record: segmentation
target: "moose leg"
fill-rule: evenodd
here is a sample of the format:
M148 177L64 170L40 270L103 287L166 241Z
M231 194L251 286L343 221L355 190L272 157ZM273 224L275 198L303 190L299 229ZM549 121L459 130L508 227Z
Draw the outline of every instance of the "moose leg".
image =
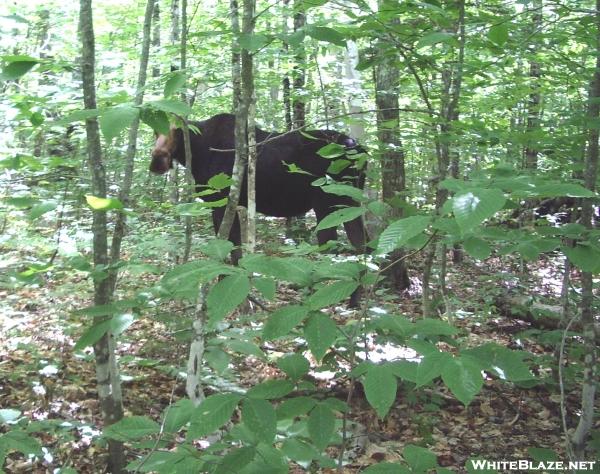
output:
M345 230L347 235L350 242L357 251L361 253L365 253L367 251L366 246L366 242L369 240L363 223L362 216L352 220L344 223Z
M318 231L317 232L317 240L319 245L325 245L329 240L337 241L337 232L336 227L332 227ZM334 210L324 207L316 207L314 208L316 216L317 224L321 222L326 216L330 214Z

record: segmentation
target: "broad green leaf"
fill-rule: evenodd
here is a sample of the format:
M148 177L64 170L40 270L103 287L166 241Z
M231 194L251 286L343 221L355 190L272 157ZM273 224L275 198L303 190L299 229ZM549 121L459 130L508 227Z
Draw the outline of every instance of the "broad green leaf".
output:
M73 314L78 315L82 315L95 317L102 316L110 316L133 308L139 305L138 301L134 299L128 299L122 300L115 301L109 304L93 306L88 307L73 311Z
M140 117L141 121L151 127L153 131L163 135L168 135L170 132L170 124L168 116L164 111L158 110L153 109L148 107L143 107L140 112Z
M240 273L239 274L229 275L212 287L207 297L207 306L209 318L212 323L218 322L231 312L245 300L250 290L250 283L247 275Z
M476 237L469 237L464 240L463 245L466 252L472 257L479 260L483 260L489 257L491 253L491 248L489 244L485 241Z
M427 216L412 216L404 219L400 219L390 224L380 235L378 247L376 251L377 254L386 254L394 250L403 246L407 241L423 232L431 222L431 218Z
M324 158L331 159L340 157L346 155L346 149L343 145L335 143L330 143L317 150L317 154Z
M354 281L345 281L341 280L333 283L322 286L313 294L308 297L306 303L312 310L316 310L339 303L340 301L345 300L358 288L359 284Z
M29 58L24 56L23 59L11 61L6 63L2 69L0 76L1 81L13 80L17 80L31 70L31 69L41 62L34 58Z
M413 472L403 465L397 463L383 462L377 464L373 464L363 471L362 470L362 474L409 474Z
M315 229L317 231L333 227L336 227L345 222L347 222L357 218L363 215L366 211L366 209L361 207L348 207L335 211L327 216L319 222Z
M14 207L20 209L25 209L35 205L40 202L33 197L29 196L20 196L18 197L13 197L2 199L6 204Z
M533 460L540 462L556 461L560 460L557 454L554 450L546 448L533 447L529 447L527 451Z
M413 472L427 472L431 469L434 469L437 465L437 456L427 449L419 446L407 444L402 452L402 456Z
M219 173L211 177L207 182L207 186L213 189L220 190L230 187L233 181L231 177L227 174L223 173Z
M29 213L29 219L34 220L38 218L44 214L53 210L57 208L57 203L53 201L46 201L44 202L33 206Z
M98 197L91 195L85 195L86 201L90 208L97 211L106 211L114 209L123 209L123 205L119 199L113 198L106 198Z
M263 399L275 399L284 397L294 390L294 384L288 380L282 379L269 379L254 386L248 390L246 395L250 398Z
M449 33L441 32L434 32L426 35L419 39L416 46L417 49L433 45L438 43L447 42L454 39L454 35Z
M311 25L306 28L306 33L313 38L317 40L331 43L342 47L346 47L346 40L343 34L336 30L332 28L319 26L313 26Z
M265 324L263 331L263 338L266 340L272 340L286 336L290 333L292 329L305 319L309 312L308 308L304 306L293 305L289 305L275 311L269 318Z
M353 163L349 160L345 159L337 159L332 161L327 169L327 173L333 175L338 175L345 169Z
M312 275L314 267L314 263L309 259L298 257L289 257L285 258L275 257L257 254L251 254L244 257L240 260L240 266L251 272L273 277L277 280L284 280L304 286L308 286L313 282Z
M234 411L242 397L239 395L230 393L212 395L203 400L192 416L187 438L190 440L197 439L212 433L227 423L230 419Z
M293 380L296 381L300 379L307 374L310 368L310 364L306 358L300 354L296 354L287 355L278 359L277 362L278 367L289 377Z
M442 379L446 385L456 397L460 401L467 406L479 392L483 385L483 379L480 366L475 360L467 356L450 358L443 367L442 372Z
M247 465L253 460L256 455L256 449L253 447L243 447L232 450L224 456L214 471L214 474L231 474L239 472L240 467ZM175 472L183 472L178 470Z
M402 337L406 337L414 333L414 324L405 317L396 315L379 315L371 319L374 325L381 330L389 331L398 336Z
M132 314L127 313L125 314L118 314L111 318L110 330L113 335L117 336L121 334L136 321Z
M138 440L150 435L156 434L160 432L160 426L154 421L147 417L141 416L132 416L130 417L126 417L115 423L106 427L103 431L104 437L125 442Z
M600 272L600 250L596 247L579 243L574 247L563 246L562 250L571 262L576 266L585 272L589 272L596 273Z
M217 239L213 239L208 242L199 246L199 250L206 255L216 260L223 261L228 258L234 246L233 243L227 240Z
M171 75L167 81L166 81L163 94L165 98L168 98L175 94L179 91L185 86L186 82L186 74L182 71L174 71Z
M535 378L524 359L530 357L530 353L523 351L512 350L494 343L489 343L472 349L461 351L461 354L467 355L473 358L479 362L482 368L488 371L492 370L497 373L501 379L515 382L528 381Z
M224 344L228 349L234 352L241 354L252 355L260 359L265 359L265 355L258 345L252 342L245 341L241 340L233 339L225 342Z
M325 185L321 187L324 192L337 195L346 196L350 197L357 202L363 202L367 200L367 199L364 195L362 190L356 187L349 185L335 183L337 184L331 184Z
M507 41L509 37L509 31L507 23L499 23L501 24L494 25L490 28L488 34L488 38L498 46L503 46Z
M458 195L453 198L453 209L456 220L460 228L464 232L477 226L503 208L504 204L506 200L502 191L498 189L479 189L474 191Z
M255 52L263 48L270 43L271 39L267 36L259 33L247 34L242 33L239 37L239 43L240 47L246 50L251 52Z
M271 301L275 299L277 285L276 281L272 278L268 277L253 277L252 282L253 286L261 293L264 298Z
M306 463L318 458L319 454L314 447L296 438L292 438L285 440L281 448L282 452L290 459L297 462L304 462Z
M107 142L111 142L116 137L124 130L129 127L134 120L138 118L140 113L138 108L130 105L120 105L103 111L99 117L100 128Z
M42 455L42 448L38 440L28 434L24 431L14 429L4 434L0 435L0 460L3 460L2 455L9 451L14 450L27 455L33 455L38 456Z
M277 422L275 411L270 402L262 399L252 398L248 398L243 401L242 406L242 419L247 428L261 441L267 444L271 444L275 440Z
M211 215L211 209L218 207L224 207L227 203L227 198L225 198L215 201L211 201L184 203L176 204L175 211L178 215L183 216L197 217Z
M76 352L82 350L87 347L91 346L101 339L111 327L111 319L108 319L95 324L94 324L86 330L84 332L78 340L72 350Z
M197 298L200 283L205 283L223 274L230 274L235 270L228 265L212 261L198 260L177 266L165 274L161 281L161 286L175 297L184 298L194 300Z
M371 365L368 369L365 377L363 383L367 400L377 413L380 419L384 419L396 398L397 382L393 371L386 363L381 365Z
M327 446L334 432L335 426L335 416L332 410L324 404L319 404L314 407L309 416L307 425L309 434L314 444L319 451L323 451Z
M449 354L442 352L432 352L424 355L420 362L418 364L416 368L415 378L414 382L416 383L417 388L427 384L435 378L442 374L442 370L447 362L451 357Z
M590 198L597 197L597 194L576 183L551 183L553 184L539 185L535 187L536 196L542 198L561 197L565 196L572 197Z
M313 355L318 360L320 361L335 340L337 335L337 328L335 324L328 315L318 312L320 313L314 313L308 321L304 329L304 336Z
M185 117L191 113L190 107L186 104L178 100L170 99L165 99L161 100L150 101L146 102L146 106L158 110L168 113L172 113L178 116Z
M434 336L452 336L458 333L457 329L443 320L431 318L418 319L414 324L413 329L415 334L422 337L423 336L429 337Z
M277 409L277 419L292 419L306 414L316 405L316 401L312 398L308 397L297 397L283 401Z
M74 122L80 121L84 121L87 119L97 117L103 112L98 109L84 109L82 110L77 110L69 113L64 117L60 119L55 122L56 125L65 125Z
M195 410L195 407L192 401L188 398L184 398L171 405L166 413L166 418L164 424L164 428L167 433L175 433L185 426L190 420Z

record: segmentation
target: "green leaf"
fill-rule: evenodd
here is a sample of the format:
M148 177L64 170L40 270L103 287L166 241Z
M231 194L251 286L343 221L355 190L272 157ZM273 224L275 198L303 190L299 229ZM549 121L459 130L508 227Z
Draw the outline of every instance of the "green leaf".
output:
M398 463L382 462L370 466L361 473L366 474L409 474L413 472L405 466Z
M316 405L316 401L312 398L308 397L297 397L283 401L277 410L277 419L291 419L302 416L307 413Z
M90 208L97 211L106 211L114 209L123 209L123 205L119 199L113 198L106 198L98 197L91 195L85 195L86 201Z
M309 25L306 29L306 33L311 37L317 40L331 43L342 47L346 47L346 40L343 34L336 30L328 27L316 26Z
M230 274L235 270L228 265L212 261L206 261L198 260L177 266L165 274L161 281L161 286L176 297L194 300L197 298L200 283L205 283L223 274Z
M330 143L317 150L317 154L324 158L331 159L340 157L346 155L346 149L343 145L335 143Z
M304 329L304 336L312 353L317 360L321 360L322 358L335 340L337 335L337 328L335 324L328 315L319 312L312 315Z
M178 215L183 216L197 217L209 215L211 213L210 209L218 207L224 207L227 203L227 197L216 201L193 202L189 203L181 203L176 205L175 211Z
M105 428L103 432L104 437L125 442L138 440L150 435L156 434L160 432L160 426L154 421L147 417L141 416L132 416L130 417L126 417L115 423Z
M416 48L418 49L433 45L438 43L447 42L454 39L454 35L449 33L441 32L434 32L426 35L419 39L417 43Z
M134 299L127 299L125 300L121 300L115 301L109 304L93 306L80 309L74 311L73 314L78 315L82 315L95 317L102 316L110 316L130 309L139 305L138 301Z
M478 260L483 260L489 257L491 253L491 248L489 244L485 241L476 237L469 237L464 240L463 245L466 252L472 257Z
M265 35L258 33L250 34L246 34L242 33L239 37L239 43L240 47L250 52L255 52L265 47L271 41L269 37Z
M218 239L214 239L200 246L199 245L199 250L206 255L216 260L223 261L228 258L234 246L233 243L227 240Z
M164 111L157 110L150 108L144 106L140 112L140 118L142 122L151 127L153 131L163 135L168 135L170 132L170 124L168 116Z
M254 386L247 391L247 395L249 398L264 399L273 399L282 398L289 394L294 388L293 383L288 380L280 379L269 379Z
M404 219L400 219L392 223L381 233L376 254L386 254L403 246L407 241L423 232L431 222L431 218L427 216L412 216Z
M453 357L447 361L442 370L442 379L446 385L456 397L460 401L467 406L479 392L483 385L483 378L481 374L481 368L475 360L467 356Z
M185 117L191 113L190 107L186 104L178 100L168 99L159 100L146 102L146 106L166 113L170 113L174 114L178 116Z
M271 301L275 299L277 282L272 278L268 277L254 277L252 280L253 285L262 295L266 299Z
M245 341L234 339L224 342L227 348L234 352L241 354L252 355L260 359L265 359L265 355L258 345L252 342Z
M17 430L12 430L0 436L0 460L3 460L2 455L8 451L14 450L27 455L33 455L38 456L42 455L42 448L38 440L27 434L26 432Z
M319 457L319 453L310 445L296 438L285 439L281 449L285 456L294 461L307 463Z
M186 82L186 74L182 71L174 71L171 75L167 81L166 81L163 94L165 98L169 98L171 96L175 94L179 91L185 86Z
M309 434L315 446L322 452L327 446L334 432L335 426L335 416L332 410L324 404L319 404L314 407L309 416L307 424Z
M39 60L25 56L21 57L17 56L14 58L19 58L18 60L14 60L6 63L3 68L0 74L0 81L17 80L28 72L40 62ZM4 59L6 60L6 56Z
M286 336L290 333L292 329L305 319L309 312L308 308L304 306L290 305L277 310L270 316L265 325L263 331L263 338L266 340L272 340Z
M256 449L253 447L240 447L242 448L235 449L226 454L214 471L214 474L231 474L239 472L240 467L249 464L254 458L256 454ZM177 472L183 472L178 470L177 470Z
M164 428L167 433L175 433L178 431L189 422L195 410L195 407L193 403L190 399L184 398L171 405L166 413L165 417Z
M111 318L110 330L113 335L116 336L123 333L127 328L131 326L135 320L134 316L131 314L119 314Z
M313 310L317 310L337 303L350 297L358 287L360 285L355 281L343 281L343 280L322 286L314 293L308 297L306 304Z
M44 214L53 210L57 207L58 203L51 201L46 201L32 207L30 211L28 216L30 220L34 220L38 218Z
M215 323L222 319L245 300L250 290L250 283L247 275L240 273L239 274L229 275L212 287L207 297L207 306L210 322Z
M223 173L220 173L213 176L208 180L207 184L211 189L221 190L227 188L231 185L233 181L231 177L227 174Z
M134 120L138 118L140 113L138 108L130 105L120 105L103 111L99 118L100 128L107 142L111 142L116 137L124 130L129 127Z
M535 186L535 196L542 198L563 197L564 196L573 197L592 198L597 197L597 194L576 183L553 183L551 184Z
M191 440L206 436L214 432L227 423L230 419L234 411L242 397L239 395L230 393L212 395L208 397L198 406L191 419L187 439Z
M307 374L310 368L310 364L306 358L300 354L290 354L285 356L278 359L277 362L278 367L289 377L293 380L296 381L300 379Z
M415 321L413 329L415 334L422 337L441 336L452 336L458 333L457 329L445 321L433 318L425 318Z
M276 425L277 423L275 411L271 404L266 400L254 398L247 398L242 405L242 419L247 428L261 441L267 444L273 443L276 433Z
M369 367L363 382L364 387L367 400L371 406L375 409L380 419L384 418L388 412L396 398L397 382L393 372L387 364L373 365Z
M425 448L419 446L407 444L402 452L402 456L413 472L426 472L437 467L437 456L433 453Z
M362 190L356 187L350 185L340 184L330 184L322 186L323 191L327 193L344 196L348 196L357 202L363 202L367 200L367 199L364 195Z
M348 207L335 211L327 216L319 222L315 229L317 231L333 227L336 227L345 222L347 222L357 218L363 215L366 211L366 209L361 207Z
M507 23L499 23L501 24L494 25L490 28L488 34L488 38L498 46L503 46L507 41L509 37L509 31Z
M250 254L242 258L239 262L240 266L251 272L273 277L277 280L284 280L304 286L308 286L313 282L312 275L314 268L314 263L307 258L293 257L282 258L256 254Z
M571 262L576 266L585 272L597 273L600 272L600 250L596 247L579 243L574 247L563 246L562 250Z
M78 110L71 112L64 117L60 119L55 122L56 125L65 125L73 122L82 121L99 116L102 111L98 109L84 109L82 110Z
M111 327L111 319L107 319L96 324L94 324L83 333L73 348L74 352L80 351L89 346L91 346L101 339Z
M479 189L474 191L458 195L453 198L453 211L457 222L462 231L464 232L477 226L503 208L504 204L506 200L502 191L498 189Z
M426 385L435 378L442 374L442 370L447 362L451 357L450 355L442 352L432 352L424 355L420 362L417 365L414 382L415 382L417 388Z

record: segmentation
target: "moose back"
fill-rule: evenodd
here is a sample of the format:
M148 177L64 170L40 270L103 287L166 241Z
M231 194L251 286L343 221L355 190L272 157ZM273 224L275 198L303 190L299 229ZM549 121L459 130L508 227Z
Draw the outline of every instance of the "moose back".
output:
M318 150L330 143L344 145L350 156L363 151L352 138L332 130L320 130L304 132L270 133L256 127L257 155L256 186L256 211L269 216L282 217L300 216L313 209L319 222L329 214L345 206L356 206L355 202L349 197L326 193L320 187L310 184L316 179L328 174L337 181L342 181L362 189L364 182L364 172L351 165L336 174L326 173L332 161L317 154ZM231 175L234 162L234 114L220 114L200 122L191 122L199 133L190 132L192 159L192 173L197 186L205 186L210 178L220 173ZM173 159L185 165L183 134L180 128L172 128L169 135L159 135L152 152L151 171L160 174L166 173L173 165ZM350 243L361 252L365 250L366 234L361 217L344 224ZM338 238L335 227L318 231L317 236L319 245ZM228 240L240 246L241 240L239 221L236 217ZM224 207L214 208L212 216L216 233L224 216ZM239 205L247 206L247 187L245 177L241 191ZM228 196L229 188L205 198L216 201ZM289 172L298 168L303 172Z

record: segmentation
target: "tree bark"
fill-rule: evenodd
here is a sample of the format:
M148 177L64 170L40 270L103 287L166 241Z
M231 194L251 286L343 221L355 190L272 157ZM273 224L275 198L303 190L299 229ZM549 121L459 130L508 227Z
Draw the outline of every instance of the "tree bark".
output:
M527 115L527 119L526 132L528 136L527 145L525 149L525 168L533 170L537 169L538 165L538 151L536 134L539 130L541 114L541 96L540 89L541 67L540 63L535 59L536 49L536 45L533 41L529 46L528 51L530 55L529 62L529 78L531 91L529 95ZM532 5L533 6L531 30L532 36L540 29L542 21L542 0L535 0Z
M293 86L294 90L293 111L293 117L292 122L294 128L299 128L305 126L305 117L306 107L303 94L304 92L306 72L305 73L306 55L303 44L300 44L295 55L296 64L293 70ZM295 4L296 13L294 15L294 33L306 25L306 16L304 12L301 8L300 2L296 1Z
M99 401L104 423L109 425L119 421L123 416L122 396L119 373L115 355L115 342L111 333L107 332L94 345L94 350ZM95 72L95 41L91 0L80 0L79 29L82 46L81 62L83 95L85 109L96 109ZM106 197L106 180L101 151L101 144L97 119L94 117L86 119L87 152L92 181L92 195L102 198ZM93 210L92 230L93 234L93 258L95 267L108 265L107 215L105 211ZM124 473L125 459L123 443L110 439L108 443L109 454L108 469L113 473ZM109 279L95 278L94 283L94 305L110 304L111 299L111 291ZM94 324L98 324L106 320L106 316L94 318Z
M159 0L155 0L152 19L153 29L152 39L153 53L156 56L159 52L161 43L160 28L160 5ZM156 64L152 69L152 77L156 78L160 76L160 67Z
M593 306L593 274L589 272L582 272L581 279L581 301L580 306L585 348L583 380L580 415L579 422L572 436L573 453L576 460L585 460L586 442L593 427L596 384L598 383L597 346L596 333L594 329L595 321ZM599 144L599 130L596 124L600 115L600 0L596 0L595 22L596 30L596 63L588 100L587 121L589 125L587 151L584 170L584 180L586 188L595 193L598 174ZM583 199L581 223L591 230L593 218L593 202L591 198Z

